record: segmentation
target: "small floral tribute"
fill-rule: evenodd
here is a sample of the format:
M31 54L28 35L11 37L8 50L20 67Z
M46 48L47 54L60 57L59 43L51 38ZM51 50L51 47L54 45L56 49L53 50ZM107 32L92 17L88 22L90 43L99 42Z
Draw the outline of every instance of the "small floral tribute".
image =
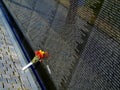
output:
M43 51L41 50L37 50L39 51L35 51L35 56L30 63L23 67L22 70L25 70L26 69L33 64L38 62L40 62L38 61L43 62L43 59L48 57L48 52Z

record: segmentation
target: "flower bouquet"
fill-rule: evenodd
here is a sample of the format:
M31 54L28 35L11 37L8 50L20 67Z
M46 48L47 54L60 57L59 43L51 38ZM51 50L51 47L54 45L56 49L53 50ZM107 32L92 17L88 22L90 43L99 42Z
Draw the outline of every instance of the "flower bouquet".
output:
M39 51L35 51L35 56L30 63L23 67L22 70L24 70L31 66L33 64L38 62L38 61L42 62L44 60L41 60L48 57L48 52L43 51L41 50L37 50Z

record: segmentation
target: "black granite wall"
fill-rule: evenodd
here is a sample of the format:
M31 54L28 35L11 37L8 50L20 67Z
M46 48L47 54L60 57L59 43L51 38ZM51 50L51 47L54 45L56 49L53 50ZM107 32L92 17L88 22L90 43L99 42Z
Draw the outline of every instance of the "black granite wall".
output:
M120 64L119 66L120 60L119 61L120 57L120 25L119 20L120 22L120 11L119 13L120 7L120 1L116 0L105 0L100 12L98 16L94 27L93 28L88 41L84 50L81 57L80 56L79 62L69 85L69 90L119 90L120 88L120 82L119 78L120 74Z

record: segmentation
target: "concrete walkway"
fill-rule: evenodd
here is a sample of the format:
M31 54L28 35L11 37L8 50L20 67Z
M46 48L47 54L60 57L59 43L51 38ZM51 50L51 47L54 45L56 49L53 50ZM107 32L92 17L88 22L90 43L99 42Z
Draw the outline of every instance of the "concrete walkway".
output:
M0 90L41 90L38 84L37 80L35 80L35 78L31 70L29 69L25 71L23 71L21 70L23 66L25 66L27 63L24 62L26 61L24 56L12 32L11 31L11 30L8 23L7 22L0 8Z

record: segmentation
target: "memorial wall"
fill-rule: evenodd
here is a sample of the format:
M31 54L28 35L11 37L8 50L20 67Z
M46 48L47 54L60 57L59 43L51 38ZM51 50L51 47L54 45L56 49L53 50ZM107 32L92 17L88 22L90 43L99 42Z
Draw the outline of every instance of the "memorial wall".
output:
M54 84L57 90L67 90L65 89L72 90L107 90L118 90L120 83L118 79L120 75L120 68L119 64L120 54L120 29L119 31L120 23L120 0L3 0L6 6L15 20L25 37L34 51L40 49L50 52L50 56L47 60L43 62L43 66L49 65L51 71L52 73L48 76ZM47 72L47 67L46 70Z

